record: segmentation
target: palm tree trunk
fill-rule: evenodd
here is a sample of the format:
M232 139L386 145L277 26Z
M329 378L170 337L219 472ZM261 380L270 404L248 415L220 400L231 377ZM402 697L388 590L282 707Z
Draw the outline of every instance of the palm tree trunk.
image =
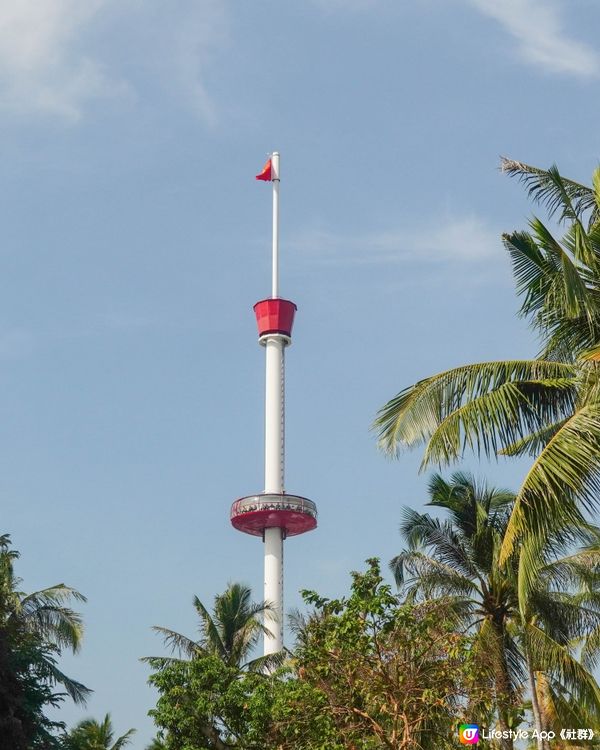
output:
M506 709L500 707L498 718L498 724L500 731L504 733L509 733L510 729L507 719L507 714ZM514 744L513 739L507 736L500 739L500 744L501 750L514 750Z
M528 677L529 689L531 697L534 726L538 734L537 742L537 750L550 750L549 741L540 736L541 732L547 730L546 722L544 720L544 715L540 706L536 674L527 637L525 637L523 645L524 645Z
M511 703L512 690L504 648L504 629L502 623L494 622L493 627L496 637L496 644L498 652L498 668L495 680L496 694L496 698L498 709L498 721L499 729L504 733L508 733L510 729L508 718L508 710ZM514 750L514 740L508 735L500 740L500 744L501 750Z
M543 726L537 691L535 674L528 649L526 655L529 687L532 704L532 710L535 728L538 734L537 743L537 750L548 750L548 744L540 735L543 730Z

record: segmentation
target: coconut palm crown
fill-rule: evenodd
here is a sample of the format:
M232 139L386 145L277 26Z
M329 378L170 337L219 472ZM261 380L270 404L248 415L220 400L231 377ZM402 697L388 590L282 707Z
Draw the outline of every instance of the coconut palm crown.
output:
M275 615L269 602L253 603L251 589L246 585L239 583L230 583L225 591L215 597L212 615L196 595L192 603L199 618L200 639L195 640L170 629L158 626L152 628L163 636L165 644L185 660L190 660L197 656L211 654L218 657L229 666L252 669L261 669L265 663L264 658L250 659L251 654L262 634L269 631L264 622ZM143 659L159 666L165 666L173 660L167 657L148 657Z
M493 663L493 687L501 729L509 729L511 715L523 705L523 690L529 691L536 728L548 730L550 721L541 706L554 706L554 713L567 723L575 715L593 717L600 723L600 690L594 677L575 655L588 636L596 638L600 623L600 530L593 527L582 528L578 535L563 535L538 550L536 569L532 574L534 582L527 590L527 599L519 601L519 579L523 574L523 563L518 555L513 555L507 565L499 566L499 555L515 497L511 492L488 487L459 471L448 481L435 474L429 482L430 505L444 510L448 518L441 519L405 508L401 531L407 548L389 563L398 584L404 588L410 600L442 599L459 624L475 633L475 648ZM576 536L587 538L587 546L574 552L569 550Z
M68 735L64 743L65 750L122 750L130 743L135 730L131 728L123 735L115 739L115 733L109 713L101 723L91 717L78 723Z
M85 702L91 690L66 675L58 668L55 658L65 647L75 653L79 650L83 635L82 617L68 605L72 601L86 602L85 597L74 589L62 583L27 594L20 591L21 579L14 575L14 563L20 554L11 547L10 534L0 535L0 641L4 647L17 649L25 637L30 636L42 645L42 650L38 652L38 667L50 685L61 685L75 702L80 704Z
M536 217L530 221L530 231L505 234L502 240L511 257L518 295L522 297L521 315L527 317L542 339L542 350L536 359L486 362L458 367L430 376L401 391L379 411L375 424L381 448L391 454L416 445L424 446L422 469L432 465L442 466L458 460L469 450L488 457L502 455L530 455L535 458L518 491L502 545L500 563L504 563L525 537L536 538L541 546L554 531L583 528L588 514L600 506L600 168L594 172L591 188L562 177L555 166L545 171L515 161L503 160L502 170L519 178L527 187L532 198L546 206L551 217L567 227L561 241Z

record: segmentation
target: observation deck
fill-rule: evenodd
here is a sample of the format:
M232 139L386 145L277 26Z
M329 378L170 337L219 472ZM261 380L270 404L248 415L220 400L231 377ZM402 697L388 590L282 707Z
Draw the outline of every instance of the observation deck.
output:
M317 525L317 508L314 502L304 497L288 494L263 493L240 498L232 504L230 515L231 522L234 527L242 532L257 536L262 536L265 529L273 527L280 528L284 531L284 536L295 536L313 530Z

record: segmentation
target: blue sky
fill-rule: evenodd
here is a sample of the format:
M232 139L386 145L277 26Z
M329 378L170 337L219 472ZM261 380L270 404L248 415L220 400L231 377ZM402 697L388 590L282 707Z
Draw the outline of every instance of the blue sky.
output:
M4 527L22 554L18 569L27 591L64 580L86 594L86 639L81 655L64 659L64 669L96 690L85 712L66 704L60 715L70 722L111 711L118 732L138 727L134 750L142 750L154 732L146 713L155 700L139 657L164 651L150 627L156 623L194 635L193 594L207 603L232 580L247 581L261 598L263 551L259 540L233 532L227 517L233 499L262 489L263 351L257 346L252 304L269 293L270 187L253 179L271 149L282 152L282 294L299 304L293 344L288 354L287 488L319 503L319 530L286 543L286 605L297 606L301 587L334 596L346 590L349 572L372 555L387 561L398 552L401 505L424 503L427 475L418 475L418 453L391 462L379 453L369 427L378 408L401 388L421 377L463 362L534 355L537 342L516 313L510 268L498 235L524 226L532 209L521 187L498 172L500 154L545 167L556 161L564 174L586 182L596 164L600 51L595 47L600 11L593 0L307 0L298 3L171 0L5 0L0 9L0 268L0 497ZM511 462L480 466L470 457L463 465L496 483L516 487L525 465Z

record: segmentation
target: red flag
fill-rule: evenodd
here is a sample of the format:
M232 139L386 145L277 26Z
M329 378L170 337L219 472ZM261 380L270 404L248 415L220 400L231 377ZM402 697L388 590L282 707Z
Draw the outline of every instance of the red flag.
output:
M260 174L255 175L257 180L268 181L272 181L272 164L270 157L264 166Z

